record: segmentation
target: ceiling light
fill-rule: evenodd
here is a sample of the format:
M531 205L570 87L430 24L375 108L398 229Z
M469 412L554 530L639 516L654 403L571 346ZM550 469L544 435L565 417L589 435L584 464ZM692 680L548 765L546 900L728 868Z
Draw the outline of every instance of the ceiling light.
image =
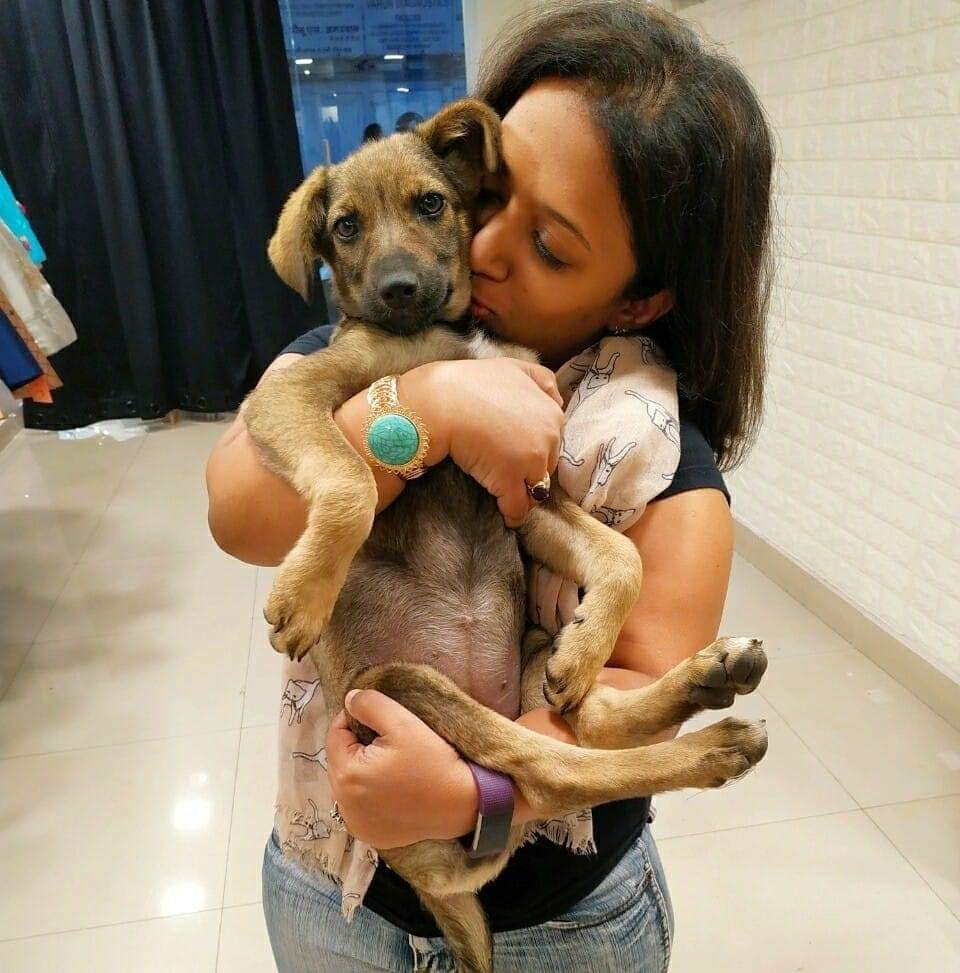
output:
M396 90L398 92L405 93L409 93L410 88L402 87L397 87Z
M295 60L295 64L300 65L309 65L313 64L313 58L298 58Z
M385 60L402 60L405 58L405 54L385 54L384 57Z

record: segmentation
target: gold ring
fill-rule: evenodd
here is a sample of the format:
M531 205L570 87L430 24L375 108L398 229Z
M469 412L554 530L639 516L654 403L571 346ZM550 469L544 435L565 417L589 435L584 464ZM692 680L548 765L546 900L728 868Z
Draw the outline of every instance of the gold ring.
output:
M529 494L534 501L539 503L549 499L551 482L549 472L541 480L532 485L525 481L526 487Z

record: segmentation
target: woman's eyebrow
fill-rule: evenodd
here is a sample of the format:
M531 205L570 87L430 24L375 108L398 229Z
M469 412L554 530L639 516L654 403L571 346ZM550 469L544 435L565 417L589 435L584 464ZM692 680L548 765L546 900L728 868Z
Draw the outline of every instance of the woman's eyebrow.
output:
M583 232L570 220L561 213L545 203L539 203L540 208L544 210L550 217L566 227L581 240L588 250L592 253L592 247ZM509 187L513 182L512 176L509 167L504 159L500 159L500 168L497 175L506 180Z
M572 232L581 240L588 250L592 252L592 248L585 236L575 224L562 214L546 204L541 204L543 209L554 219L566 227Z

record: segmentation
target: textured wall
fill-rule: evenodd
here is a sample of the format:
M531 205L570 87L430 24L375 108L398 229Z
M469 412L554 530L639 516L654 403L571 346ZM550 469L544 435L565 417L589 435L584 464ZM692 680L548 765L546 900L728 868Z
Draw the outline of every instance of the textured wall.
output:
M779 272L772 310L769 402L762 436L747 462L729 476L737 518L823 580L938 667L960 682L960 244L960 4L954 0L708 0L677 11L723 45L753 79L775 127L782 157L777 182Z

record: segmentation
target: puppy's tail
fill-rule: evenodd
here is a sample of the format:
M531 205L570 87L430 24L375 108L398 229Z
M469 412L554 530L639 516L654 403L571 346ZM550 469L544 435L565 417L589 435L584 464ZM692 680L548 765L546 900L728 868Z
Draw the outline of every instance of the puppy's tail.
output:
M442 897L429 895L417 889L424 908L432 914L445 939L454 959L456 973L493 973L493 942L486 915L475 893L458 893Z

